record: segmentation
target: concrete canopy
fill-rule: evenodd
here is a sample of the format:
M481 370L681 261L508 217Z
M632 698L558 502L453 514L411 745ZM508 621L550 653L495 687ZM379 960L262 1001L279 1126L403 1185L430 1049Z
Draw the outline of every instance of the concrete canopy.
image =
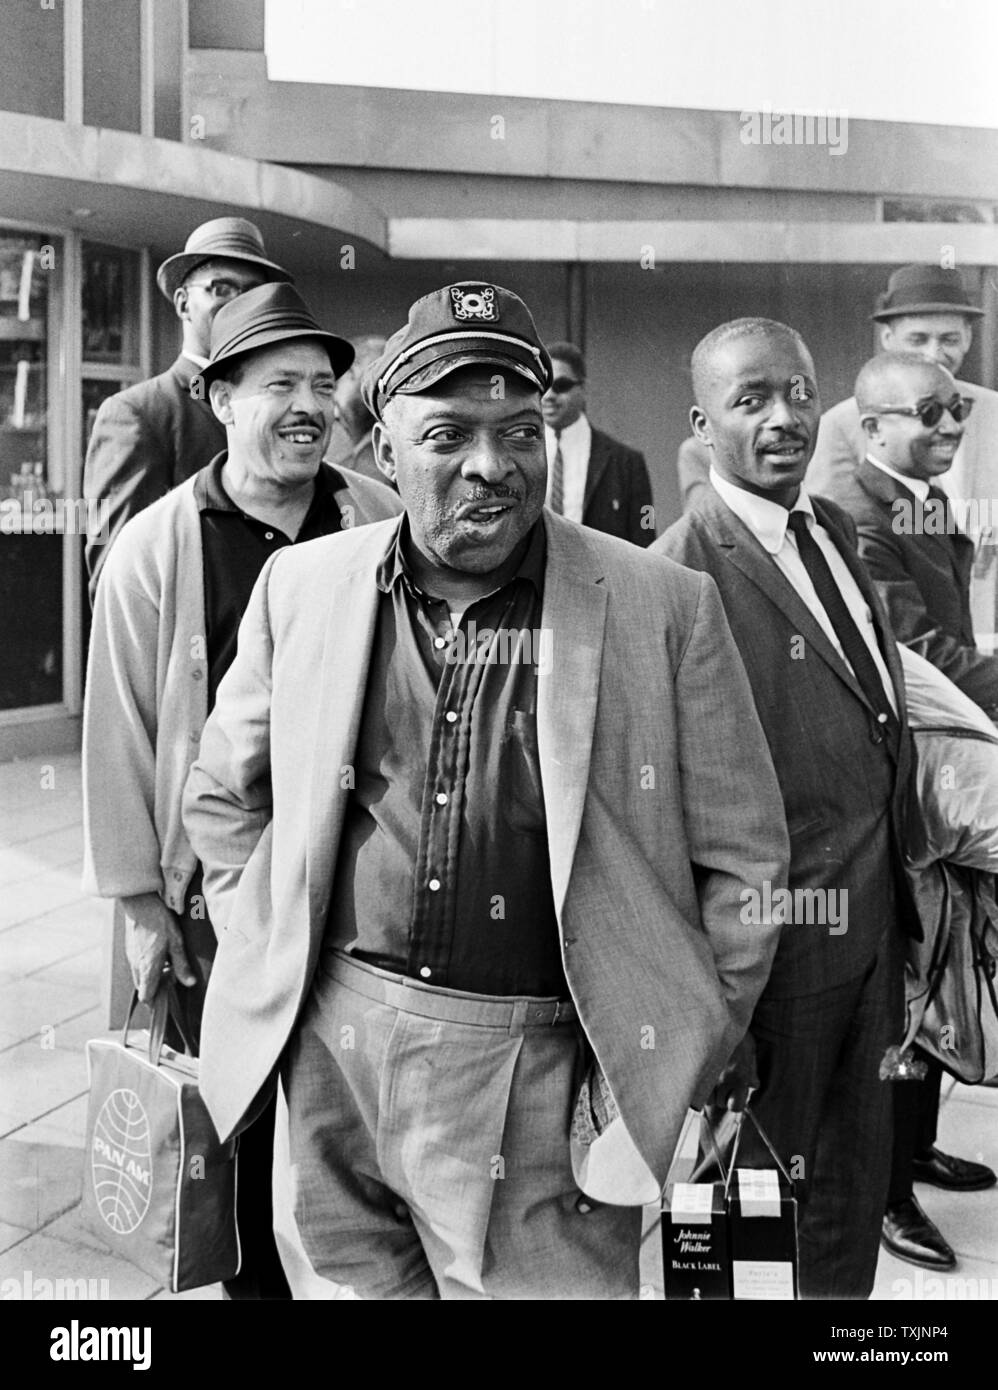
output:
M148 246L155 257L164 257L182 247L191 229L202 221L230 213L246 216L259 227L269 247L281 247L281 262L294 272L340 256L343 244L358 244L385 255L388 244L387 218L377 208L336 183L296 170L193 145L0 111L0 209L16 210L18 222L82 230L90 238L137 247Z

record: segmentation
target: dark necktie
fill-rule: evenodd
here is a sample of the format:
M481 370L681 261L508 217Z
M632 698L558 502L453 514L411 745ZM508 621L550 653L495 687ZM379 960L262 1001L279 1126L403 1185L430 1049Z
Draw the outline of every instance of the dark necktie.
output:
M555 431L556 448L551 467L551 482L549 506L551 510L561 514L563 510L563 485L564 463L560 443L560 431Z
M935 518L932 523L938 535L946 540L954 551L958 549L959 537L967 535L960 528L949 498L942 490L930 484L926 501L931 501L941 513L944 520L942 529L939 528Z
M880 725L884 726L893 741L897 737L899 726L888 700L882 679L869 649L851 615L824 555L809 531L806 512L797 510L789 513L788 527L795 534L798 552L818 597L835 631L847 660Z

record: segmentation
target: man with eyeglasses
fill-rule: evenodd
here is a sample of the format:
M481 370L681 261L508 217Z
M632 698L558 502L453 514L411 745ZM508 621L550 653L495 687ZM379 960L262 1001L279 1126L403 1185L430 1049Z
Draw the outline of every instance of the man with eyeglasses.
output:
M958 378L971 343L974 324L984 313L971 302L958 270L931 265L907 265L893 272L871 318L879 325L880 350L911 352L943 367L956 378L959 394L973 401L974 410L942 486L949 498L990 504L998 493L998 392ZM806 479L809 492L834 496L837 482L850 478L867 453L868 447L855 396L834 405L823 415L813 458ZM979 641L991 648L998 625L998 548L986 518L975 508L969 514L968 533L978 549L970 588L973 625Z
M580 350L568 341L548 344L554 376L542 399L548 462L547 507L580 523L646 548L656 538L650 481L643 455L591 426L586 414L586 366Z
M856 380L856 400L866 441L866 455L849 475L833 479L827 494L849 512L857 526L859 551L886 607L897 639L929 660L993 718L998 717L998 658L979 651L975 643L970 608L970 584L974 547L961 524L963 508L953 506L936 482L951 469L975 402L963 394L948 370L913 353L889 352L867 361Z
M960 526L957 511L936 483L951 467L975 402L961 393L949 370L916 354L892 352L873 357L859 372L854 394L866 441L866 456L851 474L834 480L829 493L856 522L860 555L888 612L898 640L932 663L993 719L998 717L998 658L980 652L974 643L969 594L974 545ZM960 1192L993 1186L996 1176L989 1167L944 1153L935 1146L942 1067L925 1053L917 1052L926 1069L923 1080L895 1082L892 1169L882 1235L883 1246L902 1260L943 1271L957 1263L952 1248L914 1198L913 1179Z
M181 354L164 373L109 397L101 405L94 424L85 461L83 491L88 501L109 503L109 533L106 539L88 535L85 551L91 606L95 597L97 582L109 548L128 519L197 472L226 447L225 432L206 399L191 395L191 379L208 362L212 319L222 306L251 288L270 282L291 282L291 274L268 258L260 231L251 223L238 217L223 217L202 224L191 233L183 251L168 258L159 268L156 282L182 322Z

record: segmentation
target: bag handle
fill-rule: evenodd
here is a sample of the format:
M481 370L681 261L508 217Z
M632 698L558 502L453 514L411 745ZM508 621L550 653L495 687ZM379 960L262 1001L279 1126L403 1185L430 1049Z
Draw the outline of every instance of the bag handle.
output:
M725 1199L729 1197L730 1184L735 1171L737 1154L740 1143L744 1118L749 1118L780 1172L792 1189L793 1181L757 1117L747 1105L737 1116L735 1136L727 1171L717 1145L714 1127L706 1113L707 1125L714 1157L724 1181L724 1191Z
M148 1059L153 1066L159 1067L164 1042L167 1021L172 1016L186 1051L192 1053L193 1049L178 1016L178 1011L170 1007L174 1000L175 981L172 972L167 966L150 1006L151 1014L149 1037ZM139 1002L138 990L134 989L125 1020L122 1035L122 1045L127 1047L129 1030L134 1011Z

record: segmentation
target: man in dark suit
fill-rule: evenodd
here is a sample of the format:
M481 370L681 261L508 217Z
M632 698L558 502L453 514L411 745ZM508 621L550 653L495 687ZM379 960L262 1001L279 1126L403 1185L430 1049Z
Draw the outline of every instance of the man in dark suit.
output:
M191 397L191 378L208 363L211 323L221 306L254 286L274 281L291 281L291 274L267 258L262 236L252 222L227 216L204 223L192 232L182 252L168 258L159 268L156 284L174 307L183 327L182 351L171 367L156 377L134 385L104 401L97 414L84 465L84 496L91 502L107 501L110 521L107 540L90 534L85 545L91 605L106 553L127 520L204 467L226 447L225 432L205 398Z
M585 411L586 367L581 351L571 343L557 342L548 346L555 374L542 400L548 463L547 506L570 519L646 548L655 537L654 513L649 477L643 455L591 426Z
M881 351L910 351L946 368L956 379L960 395L974 401L974 410L942 488L951 498L964 500L997 497L996 448L998 441L998 392L959 378L962 365L971 346L974 325L984 317L983 310L973 303L957 269L915 264L893 271L871 317L877 324ZM806 481L810 494L833 495L833 480L850 475L868 452L855 395L829 408L824 414ZM971 599L974 628L982 640L998 633L998 551L988 526L975 526L971 537L979 546L972 582Z
M848 512L857 526L859 551L887 609L896 637L936 666L992 717L998 716L998 657L983 654L975 645L970 608L970 582L975 546L959 525L959 513L933 481L948 471L959 447L973 402L962 394L947 368L910 353L880 353L862 368L855 390L866 441L866 455L850 473L840 472L831 480L827 494Z
M857 527L859 552L888 612L896 637L938 668L993 718L998 715L998 658L980 653L974 642L970 608L970 581L975 546L960 528L952 506L933 480L948 472L958 448L973 401L962 395L948 369L913 353L889 352L870 359L857 376L855 394L868 451L853 471L834 476L828 493L847 511ZM913 1197L913 1178L956 1191L980 1190L996 1183L991 1168L941 1152L935 1145L942 1069L937 1060L920 1053L927 1070L922 1082L896 1087L892 1172L883 1232L883 1245L900 1258L936 1268L953 1268L956 1255Z
M800 484L813 450L820 410L811 355L795 330L766 319L741 319L713 330L693 352L693 432L712 451L711 488L694 509L673 525L653 548L714 578L746 668L781 786L791 840L792 920L787 913L772 973L729 1072L741 1090L758 1085L753 1108L795 1178L799 1202L800 1288L803 1297L865 1298L873 1287L889 1172L892 1115L890 1089L877 1071L888 1047L900 1041L902 1018L901 928L910 908L901 888L901 842L911 758L900 663L886 615L855 551L853 524L835 505L809 496ZM772 1163L749 1141L748 1160Z

